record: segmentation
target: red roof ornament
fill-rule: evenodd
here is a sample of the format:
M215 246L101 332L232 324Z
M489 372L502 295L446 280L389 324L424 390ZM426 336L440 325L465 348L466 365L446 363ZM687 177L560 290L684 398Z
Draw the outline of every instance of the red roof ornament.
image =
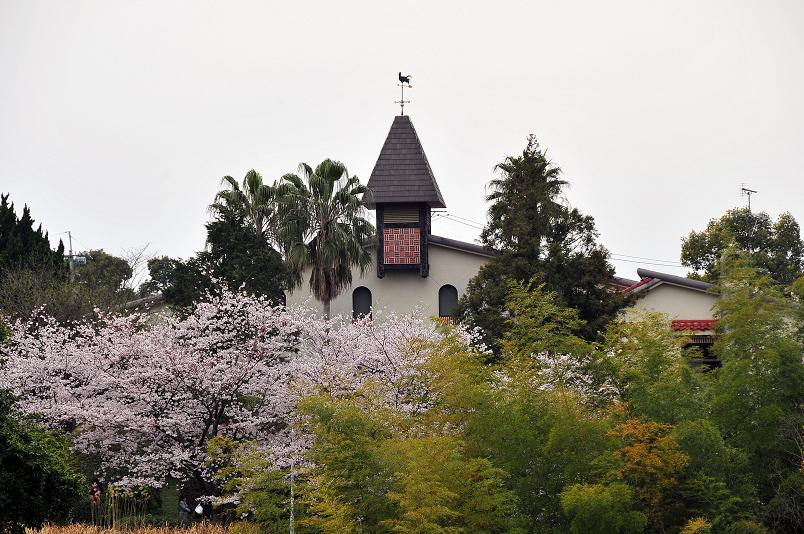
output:
M677 331L694 330L702 331L705 330L714 330L715 324L715 319L704 319L702 320L672 320L671 325L672 329Z

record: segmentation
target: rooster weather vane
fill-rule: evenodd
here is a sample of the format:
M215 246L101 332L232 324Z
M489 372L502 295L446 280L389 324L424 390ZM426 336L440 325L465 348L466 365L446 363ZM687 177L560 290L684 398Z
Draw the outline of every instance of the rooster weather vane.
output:
M401 97L400 101L396 101L394 102L400 104L401 108L401 115L405 116L404 115L404 105L411 102L404 99L404 91L405 87L412 88L410 83L411 75L402 75L401 70L398 74L398 78L400 83L398 84L401 88Z

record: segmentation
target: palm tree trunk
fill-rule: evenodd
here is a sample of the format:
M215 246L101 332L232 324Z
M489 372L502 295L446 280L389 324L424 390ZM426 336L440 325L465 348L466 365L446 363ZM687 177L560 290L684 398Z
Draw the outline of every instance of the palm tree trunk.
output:
M325 320L329 320L330 316L330 305L331 301L328 299L323 301L323 316Z

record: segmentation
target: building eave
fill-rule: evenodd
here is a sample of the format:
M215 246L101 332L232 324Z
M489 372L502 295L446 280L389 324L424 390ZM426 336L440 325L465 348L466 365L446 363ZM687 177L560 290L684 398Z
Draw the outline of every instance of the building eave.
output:
M447 238L430 234L428 237L428 244L436 246L456 250L490 258L497 256L499 253L495 250L472 243Z

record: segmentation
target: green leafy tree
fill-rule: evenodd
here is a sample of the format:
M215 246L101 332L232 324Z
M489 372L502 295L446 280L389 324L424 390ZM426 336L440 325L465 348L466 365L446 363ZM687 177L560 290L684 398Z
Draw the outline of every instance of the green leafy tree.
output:
M47 313L62 322L73 321L94 315L93 306L84 287L78 284L71 283L65 278L49 269L9 269L0 275L0 309L11 319L29 317L33 310L44 306Z
M382 442L390 437L391 430L387 421L348 402L340 402L323 396L306 398L300 409L307 418L315 437L307 457L319 467L310 474L310 485L303 492L302 500L309 513L309 517L303 520L302 524L328 532L355 532L376 530L381 522L392 517L394 506L388 495L391 488L392 475L382 453Z
M428 436L421 438L416 437L389 441L385 448L390 454L390 463L394 467L396 482L388 497L398 505L399 513L382 523L394 532L414 534L419 533L446 533L469 532L480 534L516 531L521 521L517 508L516 494L505 488L504 482L507 477L504 471L495 467L486 459L466 457L463 452L464 445L460 439L450 436Z
M774 496L770 501L765 511L766 522L777 532L799 532L804 530L804 473L796 471L789 474L778 487Z
M367 190L356 176L349 176L347 169L342 163L328 159L322 162L314 169L304 162L299 165L300 176L291 174L283 176L277 189L282 209L282 215L280 223L280 237L293 278L293 285L299 286L304 269L310 268L309 286L314 297L322 303L324 316L328 318L330 314L330 302L352 283L352 267L359 267L362 273L371 264L372 256L366 245L373 237L374 227L365 217L365 207L361 197Z
M0 311L12 318L28 316L36 308L47 304L50 313L60 320L76 319L92 311L80 289L68 284L68 270L64 255L64 246L60 240L56 250L51 249L48 234L42 230L41 224L35 229L29 206L24 207L22 215L18 217L13 203L9 202L9 194L0 195Z
M528 283L516 280L510 281L507 305L511 315L507 321L507 329L501 344L504 354L508 357L521 358L544 352L566 354L588 353L590 349L586 341L576 336L582 325L576 310L561 305L558 295L554 292L544 291L544 284L539 284L536 277Z
M288 525L290 514L290 485L284 478L284 473L275 468L265 456L264 452L253 442L239 442L228 436L217 436L209 441L207 465L214 473L221 486L224 501L233 501L237 503L229 509L233 518L242 519L246 518L260 526L263 531L274 532L283 531ZM295 509L295 514L299 517L299 510Z
M10 340L13 334L13 330L11 328L7 323L5 318L0 314L0 346Z
M748 458L744 451L727 445L713 422L707 419L693 419L679 422L672 431L672 436L678 445L679 450L689 458L684 471L680 476L680 482L677 494L671 508L676 517L704 518L718 531L738 520L745 519L755 520L757 511L756 490L750 475Z
M684 349L684 339L670 329L669 320L666 316L654 313L641 314L632 313L627 317L611 322L606 330L603 348L614 371L614 381L627 410L632 416L657 422L672 423L685 419L696 418L707 411L704 399L701 372L690 366L690 359Z
M470 283L458 306L458 312L465 322L482 330L484 343L498 354L510 311L505 306L510 281L529 282L535 275L547 290L555 292L562 305L577 310L580 319L578 335L592 340L623 304L623 297L609 288L608 283L615 272L608 262L608 251L597 242L598 234L592 217L583 214L568 205L563 196L567 182L561 178L561 170L547 158L534 137L530 136L522 155L508 157L496 167L502 175L490 183L488 222L481 235L482 243L497 250L501 253L484 266Z
M711 403L713 419L728 443L747 452L762 501L767 502L788 474L799 469L801 462L802 427L804 423L801 407L804 402L804 364L802 360L802 346L797 335L801 328L799 311L769 276L750 266L744 258L731 257L724 267L719 286L721 297L716 306L719 321L720 333L713 350L722 362L722 368L717 371L711 389Z
M559 500L560 492L568 485L575 483L590 483L599 479L603 470L596 459L612 450L612 440L606 433L609 424L594 413L576 394L562 389L543 389L537 369L513 360L510 365L495 370L492 386L475 385L475 392L470 395L466 392L467 384L456 381L464 392L460 395L453 395L462 401L444 411L453 413L462 406L460 420L451 422L462 426L468 456L487 458L496 467L507 472L506 487L516 494L520 509L535 531L542 532L560 528L564 521Z
M61 240L56 250L51 250L47 232L43 232L41 225L35 230L29 208L25 207L21 216L17 217L13 205L8 202L8 195L0 195L0 309L13 317L26 317L36 308L45 306L49 314L62 321L76 320L94 314L94 308L114 309L136 296L131 284L132 269L127 260L112 255L100 250L92 250L78 254L87 257L87 264L75 266L74 281L70 281L68 265L64 256L64 247Z
M775 222L766 212L752 212L746 208L737 208L728 211L718 219L712 219L704 230L699 232L693 231L683 240L681 255L681 263L695 271L690 275L711 282L716 282L722 272L721 259L729 248L735 248L746 253L749 260L752 265L768 273L777 283L787 286L800 276L804 267L804 243L801 239L799 225L793 216L786 212L780 215Z
M768 534L769 531L762 525L752 520L740 520L726 527L724 532L727 534Z
M25 532L25 527L38 528L46 521L59 521L68 519L76 503L84 496L86 482L73 466L67 445L63 440L20 415L14 408L12 397L4 392L0 392L0 532L4 534L16 534Z
M570 521L569 529L572 534L583 534L595 532L603 532L616 534L637 533L644 531L647 521L645 515L636 509L632 490L627 485L619 483L613 483L608 485L594 484L578 484L570 486L561 494L561 504L564 512Z
M148 261L149 279L143 283L142 288L144 292L153 294L161 293L167 303L181 310L188 310L193 304L202 300L206 291L211 285L211 280L202 263L197 256L186 261L163 256L153 258Z
M127 285L133 274L133 270L127 260L107 253L102 249L79 252L78 255L86 257L86 264L74 266L74 282L84 289L84 293L92 305L104 308L120 305L136 297L135 290Z
M150 279L143 284L143 290L152 293L161 292L168 303L180 309L189 309L194 303L204 299L206 292L213 290L215 286L213 279L223 280L232 288L242 287L252 293L266 296L274 302L281 303L284 298L283 290L287 284L286 270L280 253L263 238L257 235L242 215L231 211L221 210L206 226L207 234L206 249L189 260L184 261L167 257L152 258L148 263Z
M689 520L685 525L680 532L680 534L711 534L712 530L712 526L709 521L702 517L698 517Z

